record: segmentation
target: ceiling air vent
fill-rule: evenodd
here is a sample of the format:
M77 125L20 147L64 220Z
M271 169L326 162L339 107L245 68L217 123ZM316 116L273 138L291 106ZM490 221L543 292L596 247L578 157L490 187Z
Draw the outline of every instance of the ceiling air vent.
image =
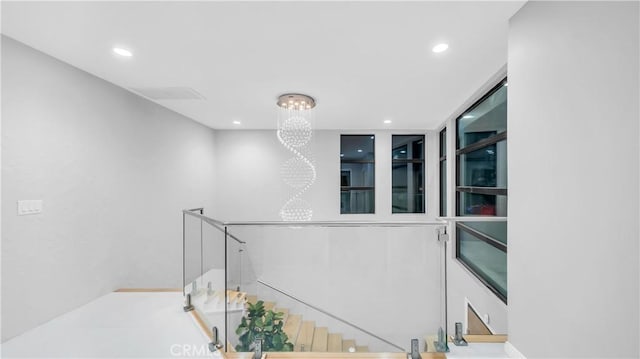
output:
M143 96L153 100L201 100L206 99L202 95L195 90L191 88L187 87L149 87L147 88L129 88L133 91Z

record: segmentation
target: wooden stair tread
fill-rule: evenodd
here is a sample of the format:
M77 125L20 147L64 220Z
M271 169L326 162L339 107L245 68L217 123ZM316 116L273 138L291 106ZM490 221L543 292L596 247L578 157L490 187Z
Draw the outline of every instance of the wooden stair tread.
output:
M328 334L328 344L327 351L330 352L342 352L342 335L340 334L330 333L332 334Z
M305 352L311 351L313 340L314 333L315 329L315 321L303 321L301 325L300 330L298 334L294 351L307 351Z
M291 342L295 346L299 330L301 325L302 319L302 315L289 315L283 327L283 331L287 334L290 344Z
M247 301L246 297L247 297L246 293L233 290L227 290L226 293L228 303L236 303L243 304Z
M350 352L349 349L349 348L353 348L355 352L355 348L356 348L355 340L349 339L347 339L342 341L342 351L345 352Z
M327 352L328 344L328 327L319 327L315 328L311 350L313 352Z
M265 303L264 301L264 307L265 311L273 310L275 307L275 302L266 301Z
M356 352L369 352L368 346L356 346Z
M247 302L253 304L257 303L258 300L256 295L247 295L246 298L247 298Z

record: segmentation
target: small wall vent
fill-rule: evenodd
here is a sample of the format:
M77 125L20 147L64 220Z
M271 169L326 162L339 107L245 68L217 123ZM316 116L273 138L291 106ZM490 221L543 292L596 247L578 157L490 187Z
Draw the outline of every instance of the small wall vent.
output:
M158 87L136 88L132 87L131 90L143 96L153 100L201 100L206 99L202 95L195 90L191 88L187 87Z

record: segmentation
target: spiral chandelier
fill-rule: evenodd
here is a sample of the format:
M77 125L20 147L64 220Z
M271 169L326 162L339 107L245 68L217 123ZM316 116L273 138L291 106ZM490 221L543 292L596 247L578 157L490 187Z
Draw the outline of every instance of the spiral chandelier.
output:
M313 133L315 100L311 96L300 94L284 94L278 97L278 116L277 137L279 141L292 156L281 165L281 175L284 182L289 188L290 196L280 210L280 217L285 221L307 221L311 220L313 213L310 203L304 198L306 193L316 180L316 171L311 154L311 142L313 138Z

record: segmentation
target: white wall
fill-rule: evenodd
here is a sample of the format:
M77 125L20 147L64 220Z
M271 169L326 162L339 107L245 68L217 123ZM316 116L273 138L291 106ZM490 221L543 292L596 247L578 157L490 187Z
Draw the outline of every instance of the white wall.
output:
M315 132L312 148L317 172L316 182L309 192L307 198L311 203L314 213L313 220L422 220L435 218L439 211L437 199L438 151L437 134L424 131L380 131L376 130L350 131L332 131L324 130ZM291 156L277 140L275 131L216 131L216 147L218 171L218 189L214 213L219 219L234 221L259 220L280 220L279 211L287 199L287 188L280 176L280 167ZM375 180L376 190L376 214L340 214L340 134L375 134L376 160ZM427 152L425 177L427 192L426 214L391 214L391 134L426 134L426 148Z
M188 119L10 39L2 37L2 313L3 341L119 287L180 287L182 278L181 257L181 208L202 206L211 207L215 187L213 131ZM16 216L16 201L26 199L44 200L44 211L38 215Z
M509 164L509 281L509 341L528 358L610 357L639 357L639 269L638 264L639 242L639 135L639 69L639 10L637 2L528 2L510 21L509 50Z

